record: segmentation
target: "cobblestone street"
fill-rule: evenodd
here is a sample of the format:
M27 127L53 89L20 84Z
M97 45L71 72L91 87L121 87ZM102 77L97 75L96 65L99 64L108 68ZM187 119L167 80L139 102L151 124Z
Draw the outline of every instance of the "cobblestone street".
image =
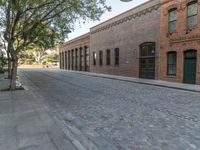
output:
M20 69L20 79L27 89L35 89L35 92L43 97L45 105L49 107L53 111L61 112L64 111L69 112L79 118L90 128L94 130L110 143L116 146L120 150L200 150L200 93L186 91L154 86L109 79L89 76L71 72L53 69Z

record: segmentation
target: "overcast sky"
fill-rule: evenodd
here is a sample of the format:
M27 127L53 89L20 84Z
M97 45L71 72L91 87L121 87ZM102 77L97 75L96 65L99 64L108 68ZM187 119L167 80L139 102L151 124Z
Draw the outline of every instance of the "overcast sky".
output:
M130 2L122 2L119 0L107 0L107 5L112 7L112 10L113 11L104 13L100 19L100 21L92 22L87 22L84 24L77 22L75 26L75 30L71 32L73 33L68 34L69 39L66 39L66 41L70 40L79 36L88 32L89 32L89 29L94 26L115 16L120 14L141 4L149 0L134 0Z

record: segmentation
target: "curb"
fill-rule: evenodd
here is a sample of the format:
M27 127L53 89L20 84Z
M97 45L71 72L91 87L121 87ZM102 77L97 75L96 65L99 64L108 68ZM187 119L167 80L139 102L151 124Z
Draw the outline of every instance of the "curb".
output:
M200 93L200 90L197 90L185 88L173 86L160 84L151 83L147 82L137 81L125 79L121 79L116 76L117 77L113 77L103 76L103 74L99 75L95 74L88 74L84 72L79 72L75 71L63 70L66 71L74 73L83 75L88 76L97 77L102 78L115 80L128 82L131 83L135 83L139 84L148 85L159 87L161 87L173 89L184 91L194 92L196 93Z

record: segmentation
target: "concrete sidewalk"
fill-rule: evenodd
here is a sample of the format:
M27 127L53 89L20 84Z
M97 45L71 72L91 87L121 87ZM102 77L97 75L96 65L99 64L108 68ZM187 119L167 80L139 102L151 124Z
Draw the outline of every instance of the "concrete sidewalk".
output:
M83 72L67 70L69 72L77 73L80 74L89 76L105 78L110 79L118 80L122 81L131 82L135 83L142 84L150 85L163 87L176 89L181 90L189 91L193 92L197 92L200 93L200 85L188 84L180 83L170 82L159 80L155 80L145 79L129 77L121 76L112 75L96 73L88 72ZM64 71L66 71L65 69Z
M55 122L52 118L47 112L43 103L34 93L29 90L19 90L11 92L12 91L4 92L0 91L0 150L74 150L76 149L68 139L62 130ZM0 89L8 87L9 80L5 79L5 75L0 74Z

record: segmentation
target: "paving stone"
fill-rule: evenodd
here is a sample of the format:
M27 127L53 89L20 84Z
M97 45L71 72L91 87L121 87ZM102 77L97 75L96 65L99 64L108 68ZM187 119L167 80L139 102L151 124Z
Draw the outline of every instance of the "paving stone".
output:
M32 88L45 99L45 103L53 112L70 112L81 119L88 127L95 130L107 141L122 150L137 149L153 150L152 149L158 150L162 149L185 150L191 149L196 150L200 149L199 140L200 142L200 108L200 94L192 92L162 87L123 81L78 74L73 72L69 72L57 70L34 70L28 69L26 70L22 70L22 74L27 76L33 80L25 82ZM27 80L25 76L23 80Z

